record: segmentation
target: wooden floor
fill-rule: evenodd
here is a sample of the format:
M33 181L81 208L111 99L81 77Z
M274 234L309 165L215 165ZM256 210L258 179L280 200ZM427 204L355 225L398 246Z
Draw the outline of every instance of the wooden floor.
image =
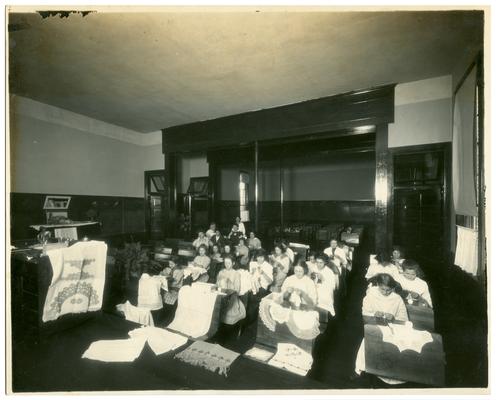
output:
M451 387L487 387L487 325L485 297L478 283L456 267L424 267L436 311L435 316L436 331L442 335L446 354L446 386ZM339 389L364 388L385 388L389 386L373 376L366 374L358 378L353 377L354 365L357 351L363 336L363 327L361 313L361 306L366 287L364 276L369 251L364 250L355 254L355 267L349 277L347 295L343 300L336 318L329 323L326 331L317 338L314 350L314 364L308 376L322 383L328 388ZM36 361L31 350L23 346L15 346L13 370L14 382L20 389L29 379L29 374L23 373L27 370L32 371ZM224 346L243 353L254 344L256 333L256 323L245 329L240 337L231 330L222 331L216 338ZM50 370L36 370L37 374L50 374ZM420 387L422 386L408 383L398 387ZM155 382L149 386L156 389L160 382Z

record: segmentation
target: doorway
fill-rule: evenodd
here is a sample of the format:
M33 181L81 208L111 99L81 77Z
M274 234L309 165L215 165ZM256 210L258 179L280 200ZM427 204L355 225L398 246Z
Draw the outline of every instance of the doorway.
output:
M447 262L449 245L449 192L448 188L449 180L448 168L451 164L449 143L443 144L416 146L394 149L393 154L393 202L394 206L393 227L393 244L402 248L406 258L412 258L419 262L421 266L428 268L435 268Z
M165 185L165 170L152 170L150 171L145 171L145 205L146 209L145 216L145 222L148 239L155 240L164 238L165 232L165 207L167 203L167 189Z

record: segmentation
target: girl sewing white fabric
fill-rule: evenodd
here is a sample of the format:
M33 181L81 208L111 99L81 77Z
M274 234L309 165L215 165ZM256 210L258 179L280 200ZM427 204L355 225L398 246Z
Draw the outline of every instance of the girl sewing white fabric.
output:
M193 280L194 281L198 280L202 282L207 282L209 277L208 272L210 266L211 260L206 254L207 252L207 248L205 245L201 245L198 249L198 255L194 258L193 263L193 267L201 268L205 270L205 272L198 270L199 271L194 270L192 274Z
M237 246L236 247L236 253L237 259L241 268L246 269L248 265L249 261L249 248L246 246L244 238L240 238Z
M233 325L235 324L246 316L246 310L239 297L240 289L241 285L239 272L233 269L233 260L231 256L226 256L224 259L224 268L219 273L217 277L217 286L222 290L228 292L229 296L228 302L226 306L222 311L221 316L221 322L229 325Z
M199 231L198 233L198 237L192 243L194 247L198 250L201 245L203 245L207 247L207 248L211 245L210 241L203 231Z
M298 306L300 304L304 304L308 306L314 306L317 301L317 293L315 283L307 276L308 268L305 261L300 261L294 268L294 275L287 277L282 285L281 290L283 297L289 299L290 302Z
M391 260L391 263L397 267L399 272L401 273L402 271L402 265L404 261L404 259L402 253L400 249L396 247L396 248L393 249Z
M392 321L396 320L403 321L408 321L408 317L406 308L402 298L394 291L399 289L398 283L387 273L381 273L372 278L372 282L374 286L369 289L363 301L362 312L362 316L374 316L378 318L383 318L387 321ZM358 374L365 370L365 349L363 339L358 351L355 366L355 372ZM405 382L394 379L379 376L380 379L389 384L400 384Z
M311 268L309 268L309 275L315 284L317 293L317 304L322 308L330 312L333 316L335 315L334 302L334 295L339 283L339 276L334 273L331 269L326 266L324 257L326 257L325 255L321 255L316 258L315 264L311 264Z
M428 286L426 282L418 277L419 271L419 265L414 260L410 260L406 259L402 264L403 270L403 274L398 274L397 281L401 286L403 290L410 293L415 300L418 296L419 297L426 302L428 306L432 308L432 302Z
M326 248L324 252L329 258L340 270L348 265L347 256L345 252L342 248L338 247L338 242L335 238L330 241L330 247Z
M253 294L257 294L261 288L266 292L273 281L273 266L265 260L265 252L260 249L255 254L255 261L250 262L249 267L249 271L252 277L252 290Z
M398 275L398 269L395 265L391 264L388 257L386 253L382 252L375 256L376 263L371 263L366 273L365 278L368 280L372 278L378 274L389 274L392 278L396 279Z
M281 292L281 287L289 271L290 259L284 254L282 245L277 243L274 248L274 252L270 257L269 255L269 260L272 265L274 269L274 280L271 286L270 290L273 292Z
M255 261L250 262L249 267L249 271L251 278L251 289L248 293L247 308L247 315L242 330L243 330L257 319L260 301L264 297L268 294L268 289L273 281L273 267L265 259L265 252L262 248L255 252Z
M235 222L238 227L238 231L242 234L242 236L246 237L246 229L244 224L241 220L240 217L236 217L236 218Z
M400 295L399 295L393 291L398 290L400 287L396 281L388 273L382 273L375 276L372 280L373 285L368 291L363 301L362 310L362 315L367 316L383 317L391 321L395 320L408 321L408 314L403 300Z

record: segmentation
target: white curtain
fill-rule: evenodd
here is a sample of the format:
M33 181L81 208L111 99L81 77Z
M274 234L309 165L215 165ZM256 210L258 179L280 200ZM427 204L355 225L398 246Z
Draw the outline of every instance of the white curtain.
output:
M453 176L453 196L455 213L460 215L477 216L474 154L475 101L476 85L476 68L474 67L467 77L458 91L455 98L453 121Z
M456 248L455 261L454 263L467 272L473 275L477 275L478 257L478 235L476 230L459 226L457 226L457 244Z

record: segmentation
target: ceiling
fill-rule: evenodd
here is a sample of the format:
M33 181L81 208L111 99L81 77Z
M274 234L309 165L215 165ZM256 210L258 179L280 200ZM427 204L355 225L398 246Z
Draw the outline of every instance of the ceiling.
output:
M66 18L52 16L44 19L37 13L18 13L9 15L10 89L13 93L133 130L145 133L176 125L307 100L388 83L400 83L451 74L458 59L482 42L482 14L478 12L333 12L326 11L304 12L288 11L249 10L196 12L153 12L143 13L97 12L86 15L72 14Z

